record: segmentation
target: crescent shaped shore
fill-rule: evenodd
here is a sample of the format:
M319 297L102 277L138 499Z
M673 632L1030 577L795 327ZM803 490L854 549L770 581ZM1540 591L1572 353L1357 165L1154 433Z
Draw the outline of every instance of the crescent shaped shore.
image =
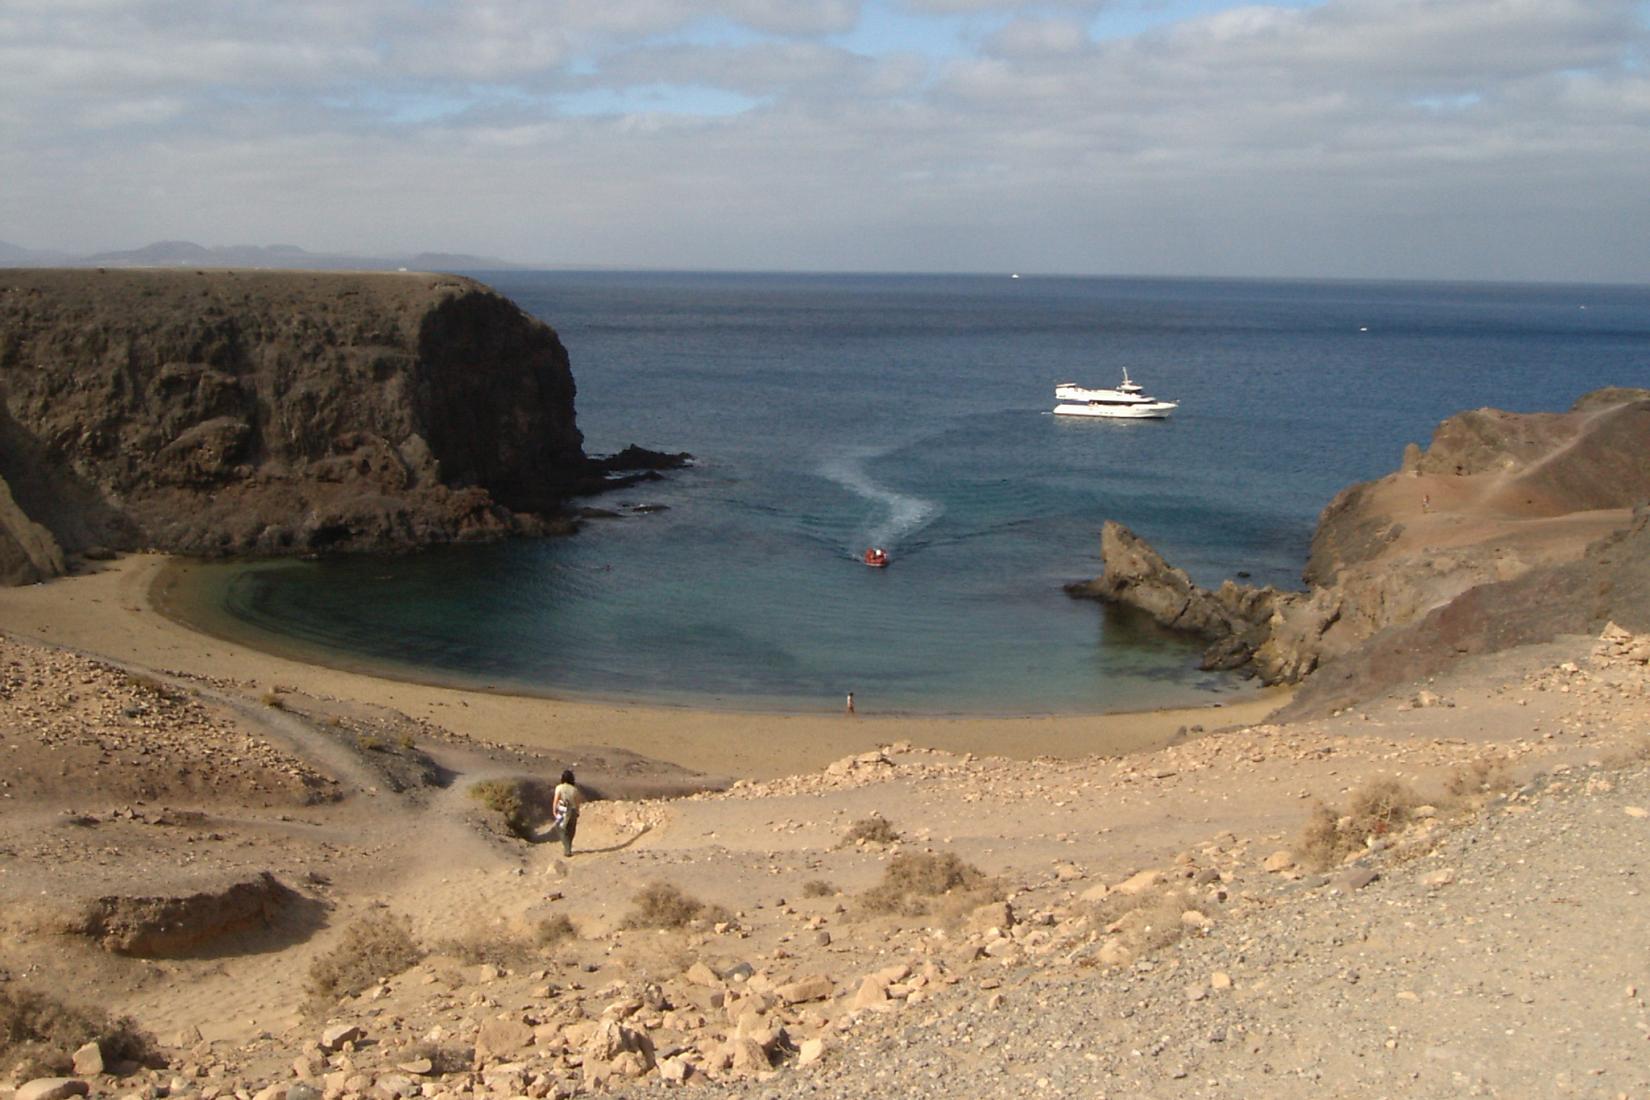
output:
M1268 690L1216 706L1121 713L989 717L879 714L862 698L855 714L769 713L626 702L542 697L420 683L291 659L199 632L165 613L165 590L189 564L160 555L137 554L101 566L95 572L42 585L0 590L0 619L12 633L146 668L161 668L239 681L251 695L279 688L395 709L477 739L548 751L595 745L619 748L681 768L721 777L763 779L816 770L839 758L899 739L946 751L1021 758L1115 755L1163 747L1187 728L1253 724L1289 700L1288 690Z

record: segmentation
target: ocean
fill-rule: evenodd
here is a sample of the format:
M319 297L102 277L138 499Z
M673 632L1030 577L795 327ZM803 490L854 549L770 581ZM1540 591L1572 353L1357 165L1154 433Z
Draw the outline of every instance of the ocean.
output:
M852 690L862 712L1005 714L1080 713L1215 702L1249 688L1235 676L1198 671L1199 646L1061 591L1098 573L1098 531L1106 518L1125 522L1205 585L1229 576L1296 588L1318 513L1341 487L1395 470L1406 442L1426 443L1440 419L1475 406L1557 411L1601 385L1650 386L1650 287L1073 278L496 271L477 275L556 328L571 355L587 452L609 453L629 443L696 455L692 468L584 503L621 512L568 538L444 549L406 557L232 565L204 571L198 615L248 641L335 663L502 690L792 712L837 708ZM1114 386L1124 368L1153 395L1182 403L1168 421L1075 420L1050 416L1055 381ZM886 546L893 564L873 571L856 560L867 545Z

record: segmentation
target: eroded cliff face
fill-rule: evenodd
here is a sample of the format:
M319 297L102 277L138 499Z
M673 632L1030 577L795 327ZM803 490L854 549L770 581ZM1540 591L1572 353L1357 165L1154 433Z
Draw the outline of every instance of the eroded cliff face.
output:
M1410 448L1398 473L1344 490L1324 509L1313 541L1302 593L1224 584L1217 590L1200 589L1126 528L1109 522L1102 533L1103 577L1070 591L1137 608L1163 624L1211 639L1204 667L1246 669L1269 683L1308 682L1291 710L1298 715L1345 705L1389 686L1434 673L1460 656L1545 640L1565 632L1594 632L1612 618L1632 630L1650 630L1650 538L1643 506L1650 501L1650 390L1609 389L1584 396L1567 414L1521 414L1476 409L1441 424L1429 449Z
M442 275L159 271L23 271L0 271L0 470L20 512L66 551L149 548L198 555L397 549L543 529L565 499L596 476L582 451L567 353L553 330L476 281Z

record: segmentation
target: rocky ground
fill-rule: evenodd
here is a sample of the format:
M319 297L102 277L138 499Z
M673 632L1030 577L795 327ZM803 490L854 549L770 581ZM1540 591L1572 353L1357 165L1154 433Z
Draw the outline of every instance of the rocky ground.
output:
M565 761L456 737L435 724L353 702L109 663L13 638L0 650L0 978L10 1100L69 1095L224 1098L642 1095L675 1084L738 1096L960 1095L1141 1096L1650 1096L1650 966L1639 881L1650 854L1650 638L1615 632L1507 651L1319 721L1202 731L1158 752L1115 758L1018 761L893 744L814 773L661 800L643 797L641 761L581 752L581 781L610 797L587 805L572 859L545 840L533 806ZM109 1028L60 1026L28 1044L35 996L131 1020L155 1041L146 1053ZM470 792L487 780L524 794L526 840ZM681 795L693 778L648 778Z

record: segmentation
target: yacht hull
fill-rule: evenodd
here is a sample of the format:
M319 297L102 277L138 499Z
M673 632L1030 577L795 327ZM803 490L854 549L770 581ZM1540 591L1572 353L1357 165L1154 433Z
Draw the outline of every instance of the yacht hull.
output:
M1089 404L1059 404L1053 410L1055 415L1124 419L1165 419L1178 404L1171 402L1155 402L1147 404L1105 406Z

